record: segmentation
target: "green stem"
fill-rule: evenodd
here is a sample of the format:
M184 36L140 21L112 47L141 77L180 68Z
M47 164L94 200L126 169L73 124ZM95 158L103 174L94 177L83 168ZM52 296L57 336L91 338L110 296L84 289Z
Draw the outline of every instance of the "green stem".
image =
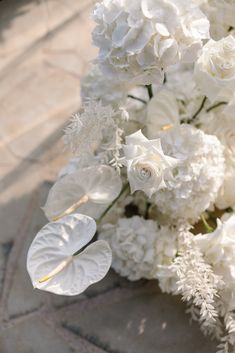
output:
M145 86L147 89L150 101L153 97L153 92L152 85L150 84Z
M205 218L203 214L201 215L201 219L205 228L205 230L209 233L213 232L214 230L208 223Z
M96 222L97 222L98 225L106 215L112 208L116 203L129 187L129 183L128 183L124 185L120 193L117 197L106 209L99 218Z
M130 94L128 94L128 98L129 98L142 102L143 104L147 104L147 100L146 102L144 99L134 96Z
M229 103L226 102L220 102L210 107L206 110L206 112L210 112L210 111L219 107L222 105L225 105Z
M188 123L189 123L193 122L200 113L204 107L205 104L207 100L207 97L204 97L200 106L196 112L195 113L189 121L188 119Z

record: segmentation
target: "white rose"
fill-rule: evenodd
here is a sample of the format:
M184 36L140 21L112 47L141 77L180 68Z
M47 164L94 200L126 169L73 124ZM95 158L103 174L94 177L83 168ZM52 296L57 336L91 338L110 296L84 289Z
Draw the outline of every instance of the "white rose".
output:
M235 88L235 38L231 35L218 41L211 40L204 46L201 54L195 65L195 79L204 94L213 102L219 99L228 99L233 96L233 92Z
M230 300L229 305L229 310L234 310L235 308L235 243L235 215L233 214L230 218L222 223L218 220L218 227L213 233L201 235L198 235L194 238L197 244L205 256L207 261L213 266L213 270L215 274L221 276L225 284L225 288L226 298Z
M126 137L126 143L123 147L125 158L124 163L127 167L128 178L131 188L132 193L138 190L144 191L149 198L157 191L165 187L165 180L170 180L172 177L172 169L178 164L178 160L164 155L161 145L160 139L153 140L149 140L144 136L140 130L135 133Z

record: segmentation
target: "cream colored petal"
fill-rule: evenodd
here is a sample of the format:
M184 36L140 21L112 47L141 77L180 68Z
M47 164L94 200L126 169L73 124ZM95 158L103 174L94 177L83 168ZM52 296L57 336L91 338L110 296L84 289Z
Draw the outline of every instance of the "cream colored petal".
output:
M164 89L158 93L150 102L148 106L147 117L147 122L148 122L147 126L148 138L154 138L158 135L160 131L164 131L164 129L172 127L179 124L179 111L177 101L173 93Z

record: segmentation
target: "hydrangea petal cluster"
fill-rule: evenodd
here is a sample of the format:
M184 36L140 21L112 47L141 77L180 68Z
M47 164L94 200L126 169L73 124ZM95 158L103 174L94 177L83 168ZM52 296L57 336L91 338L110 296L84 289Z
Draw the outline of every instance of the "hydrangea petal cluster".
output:
M217 196L219 189L223 182L224 174L224 165L223 148L218 139L214 136L208 135L190 125L183 124L178 127L170 129L163 134L161 140L164 153L182 161L174 171L174 179L166 182L167 187L159 191L154 195L153 199L160 211L175 220L180 219L195 221L200 215L204 211L214 202Z
M172 171L178 163L177 159L165 155L162 149L160 139L153 140L149 140L144 136L140 130L135 133L126 137L126 143L123 147L125 157L124 164L126 164L127 168L128 179L130 184L132 193L138 190L144 191L148 197L151 197L156 191L166 187L166 180L172 179Z
M219 191L216 201L216 206L221 209L225 209L229 207L235 207L235 190L234 186L235 174L235 117L230 115L230 111L231 107L227 106L225 109L217 111L213 111L206 115L203 115L200 120L200 128L204 131L209 134L215 135L220 141L224 147L225 167L225 175L223 183Z
M145 84L158 83L163 81L163 70L167 67L180 61L195 61L198 52L202 45L202 40L209 38L209 22L205 16L196 5L192 1L180 0L136 0L130 3L128 0L103 0L101 3L97 4L94 13L94 19L97 25L93 33L93 40L95 45L100 49L99 58L99 64L103 73L115 79L123 81L132 81L139 84Z
M142 278L153 279L158 279L162 289L167 292L172 291L175 284L175 275L170 271L170 267L177 252L177 233L166 226L160 229L157 223L151 220L146 220L138 216L130 218L121 218L115 226L111 225L106 225L100 233L99 238L108 242L113 252L113 261L112 266L118 273L132 280L137 280Z

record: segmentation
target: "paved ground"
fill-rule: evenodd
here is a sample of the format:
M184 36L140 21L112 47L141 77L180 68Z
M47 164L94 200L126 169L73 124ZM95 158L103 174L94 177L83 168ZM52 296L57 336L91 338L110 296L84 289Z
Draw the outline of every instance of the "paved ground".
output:
M2 0L0 4L0 174L1 178L0 245L0 353L139 353L211 353L215 351L213 344L202 336L196 325L189 326L188 317L184 314L185 308L178 298L161 294L155 283L143 281L130 283L111 272L102 283L92 287L82 296L71 298L59 297L32 289L25 267L27 249L35 234L47 222L40 208L44 204L47 193L59 169L67 158L60 139L63 126L72 112L79 109L79 81L96 52L91 46L90 34L92 25L89 19L91 0Z

